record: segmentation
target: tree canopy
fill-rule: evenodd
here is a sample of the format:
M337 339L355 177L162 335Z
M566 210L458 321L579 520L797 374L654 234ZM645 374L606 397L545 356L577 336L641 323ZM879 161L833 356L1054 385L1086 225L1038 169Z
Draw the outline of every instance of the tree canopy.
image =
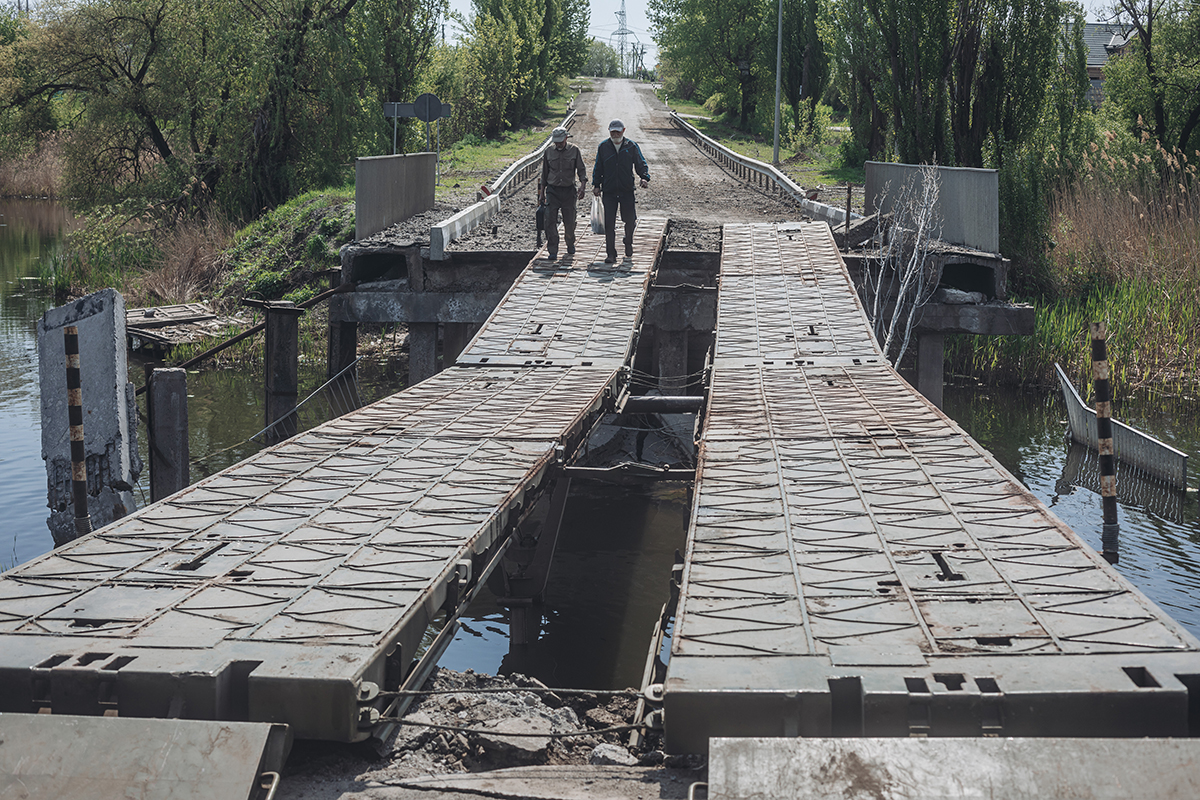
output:
M54 0L27 16L7 12L0 19L0 128L6 137L28 141L52 129L67 132L68 191L81 198L100 201L133 194L152 198L182 212L204 208L214 200L238 216L253 216L305 189L342 180L355 157L390 152L393 125L381 114L383 102L412 100L420 91L439 87L459 118L449 129L492 136L525 118L562 76L578 72L588 57L589 0L478 0L461 42L448 46L438 40L449 14L448 0L93 0L83 3Z

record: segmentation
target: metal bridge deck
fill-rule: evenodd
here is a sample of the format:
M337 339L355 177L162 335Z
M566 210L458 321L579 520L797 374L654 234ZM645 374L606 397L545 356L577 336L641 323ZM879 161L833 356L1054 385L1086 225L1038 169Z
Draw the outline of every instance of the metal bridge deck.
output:
M699 752L712 736L981 736L1183 736L1200 730L1200 643L1129 584L950 420L902 381L881 356L825 224L726 226L719 299L718 334L684 574L665 686L667 747L676 752Z
M641 301L664 234L665 220L641 220L637 257L617 275L580 260L578 268L555 269L550 284L570 284L570 315L556 321L555 346L585 343L573 352L555 352L555 366L529 367L501 357L483 366L455 366L414 387L283 442L101 530L0 575L0 711L287 722L297 737L353 741L369 734L370 709L382 707L373 690L397 688L433 616L486 576L518 520L550 480L553 465L578 444L619 385L639 320ZM512 352L529 332L509 319L550 319L560 306L546 307L544 261L534 260L479 335L470 353L488 346ZM597 250L597 238L582 234L579 251ZM605 325L602 339L595 334L596 319Z

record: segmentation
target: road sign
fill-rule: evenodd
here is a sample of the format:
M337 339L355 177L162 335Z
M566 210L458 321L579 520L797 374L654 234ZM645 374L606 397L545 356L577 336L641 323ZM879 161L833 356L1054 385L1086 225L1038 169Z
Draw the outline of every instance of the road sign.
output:
M384 113L386 118L410 118L416 116L413 103L408 103L384 102Z
M430 122L440 118L442 110L442 102L433 93L424 93L417 98L413 104L416 117L423 122Z

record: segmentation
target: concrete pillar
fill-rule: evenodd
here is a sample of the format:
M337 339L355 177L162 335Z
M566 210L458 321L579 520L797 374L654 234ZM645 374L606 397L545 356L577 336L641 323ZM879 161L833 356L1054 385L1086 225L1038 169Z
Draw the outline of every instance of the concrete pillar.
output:
M437 345L438 323L410 323L408 327L409 345L409 386L414 385L436 374L437 370Z
M943 398L944 334L925 332L918 333L917 376L917 390L938 408L942 408Z
M151 503L188 487L190 480L186 369L155 369L151 374L147 396Z
M84 408L84 454L87 478L88 511L94 531L136 509L133 489L143 468L137 450L137 411L133 385L128 381L124 299L114 289L105 289L69 304L47 311L37 325L39 361L42 449L47 471L48 505L51 510L48 524L56 545L75 539L65 353L63 327L76 326L79 333L79 366Z
M687 393L687 376L688 330L664 330L656 327L655 336L656 371L659 377L659 390L666 395L678 395Z
M298 321L304 310L296 307L290 302L279 301L266 304L265 399L265 412L264 425L269 426L279 421L266 435L268 443L273 444L290 437L296 433L298 420L293 411L298 399Z
M452 366L481 326L474 323L443 323L443 369Z
M331 379L353 363L357 357L357 322L340 322L331 320L329 324L327 359L327 380ZM340 284L350 282L351 278L347 266L348 257L347 248L343 246L342 253L343 263L341 272L332 279L330 288L336 288ZM350 370L345 376L347 380L354 380L354 370Z

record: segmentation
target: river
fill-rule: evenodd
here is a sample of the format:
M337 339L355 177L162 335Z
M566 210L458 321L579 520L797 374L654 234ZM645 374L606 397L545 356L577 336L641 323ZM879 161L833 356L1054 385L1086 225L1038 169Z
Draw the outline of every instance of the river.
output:
M493 673L514 670L532 674L550 685L600 687L638 685L649 636L664 601L675 550L684 548L689 496L682 484L660 484L639 490L583 484L572 489L536 644L510 651L504 612L485 588L440 662L447 667ZM48 551L52 545L46 524L45 473L40 451L36 324L52 300L32 278L53 252L70 215L57 204L29 201L0 202L0 331L0 483L5 501L5 521L0 528L0 566L16 565ZM1099 549L1100 500L1071 469L1061 397L1018 390L947 386L945 410L1091 546ZM1149 488L1120 502L1121 559L1117 569L1195 634L1200 635L1200 517L1194 492L1185 498ZM190 438L194 480L254 453L259 446L245 440L262 427L262 377L247 370L209 370L188 375ZM1189 406L1163 411L1170 405L1148 396L1117 404L1117 416L1189 453L1200 453L1200 421ZM363 365L361 387L365 400L375 399L399 388L395 372L386 362ZM321 369L302 374L302 394L320 383ZM134 362L130 372L137 380L142 367Z

